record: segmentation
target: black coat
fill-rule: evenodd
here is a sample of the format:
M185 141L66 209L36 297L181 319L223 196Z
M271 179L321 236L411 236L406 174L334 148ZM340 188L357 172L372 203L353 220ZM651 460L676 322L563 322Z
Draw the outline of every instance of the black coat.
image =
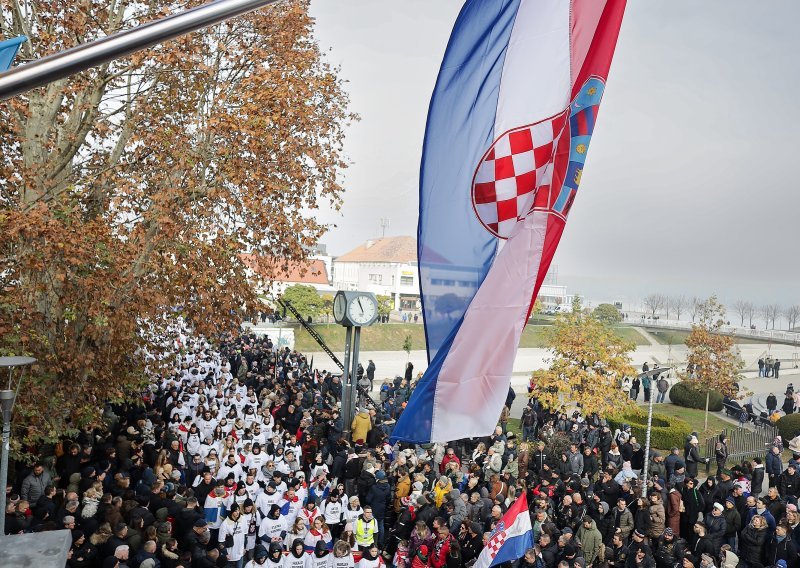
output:
M751 493L755 496L760 495L763 485L765 470L762 466L758 468L754 468L753 470L751 482Z
M750 565L762 563L762 548L766 540L767 532L766 526L758 530L749 525L741 533L739 544L739 552L740 559Z
M788 534L783 541L778 542L774 536L766 545L764 558L765 564L772 565L776 565L778 560L785 560L787 564L787 568L796 568L798 564L797 549L794 542Z
M372 507L374 517L378 520L383 520L392 498L391 494L391 490L387 482L378 482L370 487L366 495L365 503Z

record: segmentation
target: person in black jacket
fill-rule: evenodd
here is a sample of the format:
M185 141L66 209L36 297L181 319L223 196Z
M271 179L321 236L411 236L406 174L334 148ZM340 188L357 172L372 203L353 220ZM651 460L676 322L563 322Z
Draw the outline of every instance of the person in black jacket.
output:
M691 550L691 553L698 558L703 554L708 554L714 558L716 555L716 550L713 542L707 535L706 526L701 522L696 522L693 528L696 538Z
M776 527L774 536L768 541L765 547L764 560L766 565L773 566L777 565L779 560L784 560L786 563L786 568L797 568L798 564L797 548L789 533L788 526L784 523L779 523Z
M758 498L763 489L763 485L765 472L763 461L759 456L753 459L754 464L751 479L751 494Z
M693 479L687 479L682 494L682 499L685 511L681 513L681 534L686 535L692 534L692 528L694 524L698 519L699 514L705 509L705 503L702 496L696 486L696 481Z
M655 559L657 568L673 568L678 561L683 557L686 551L687 544L685 540L680 538L675 538L674 534L671 528L667 527L662 536L655 545Z
M781 497L785 500L790 500L790 498L797 498L800 494L800 474L797 473L796 466L793 462L789 462L785 471L780 474L777 485L778 491Z
M372 507L373 515L377 522L378 526L378 539L377 543L382 547L384 540L384 520L388 509L392 500L392 493L387 481L385 473L381 470L375 473L376 483L369 488L365 497L365 503Z
M462 546L462 561L466 565L477 559L483 549L482 528L480 524L475 521L470 523L464 523L464 528L459 536L459 540Z

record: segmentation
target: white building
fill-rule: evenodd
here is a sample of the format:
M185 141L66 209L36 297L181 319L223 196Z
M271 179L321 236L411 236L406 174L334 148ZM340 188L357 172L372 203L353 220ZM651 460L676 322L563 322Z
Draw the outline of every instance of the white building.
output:
M420 309L419 298L419 277L416 240L412 237L382 237L368 240L362 245L345 254L333 259L332 286L338 290L352 291L357 290L371 292L377 295L384 295L393 297L395 310L416 311Z

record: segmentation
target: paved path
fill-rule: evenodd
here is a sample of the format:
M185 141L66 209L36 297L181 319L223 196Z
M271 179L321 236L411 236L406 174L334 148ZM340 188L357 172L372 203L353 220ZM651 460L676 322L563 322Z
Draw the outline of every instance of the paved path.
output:
M633 327L636 331L648 341L650 345L654 345L657 346L661 344L655 339L653 335L643 328L639 327Z

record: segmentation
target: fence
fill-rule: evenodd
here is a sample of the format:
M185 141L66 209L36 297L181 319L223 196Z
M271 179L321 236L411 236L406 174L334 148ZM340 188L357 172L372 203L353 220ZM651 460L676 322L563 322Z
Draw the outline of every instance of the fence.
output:
M772 425L760 424L753 430L746 428L732 428L721 431L728 438L728 459L734 459L738 461L758 457L765 457L769 446L778 434L778 429ZM705 440L705 457L710 458L705 472L710 470L711 464L715 463L715 451L718 437L713 437Z

